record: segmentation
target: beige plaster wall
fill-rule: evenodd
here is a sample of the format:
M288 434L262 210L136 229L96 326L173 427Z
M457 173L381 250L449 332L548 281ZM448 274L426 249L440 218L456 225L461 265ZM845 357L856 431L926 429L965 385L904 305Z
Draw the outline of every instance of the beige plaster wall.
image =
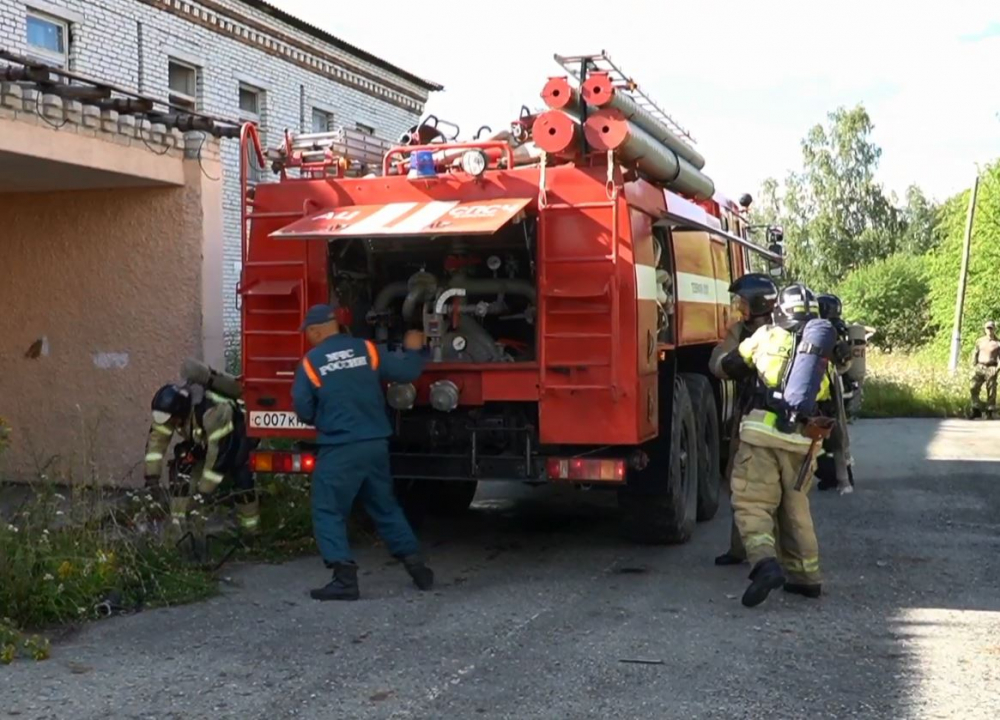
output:
M189 355L222 362L222 248L220 183L204 177L198 162L177 160L184 166L185 186L177 188L136 188L67 192L0 194L0 403L0 413L11 425L11 447L0 459L0 472L7 477L29 477L47 467L49 477L66 476L75 481L122 484L142 482L140 467L149 420L149 402L156 388L177 376L182 359ZM208 173L218 179L219 165L213 161Z

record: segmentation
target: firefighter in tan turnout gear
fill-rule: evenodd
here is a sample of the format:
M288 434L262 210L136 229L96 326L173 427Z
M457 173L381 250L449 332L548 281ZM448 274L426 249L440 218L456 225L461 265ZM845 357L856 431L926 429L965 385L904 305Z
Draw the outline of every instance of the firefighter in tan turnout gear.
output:
M735 296L738 314L741 319L731 325L724 340L714 348L709 361L710 371L719 379L731 379L721 367L722 358L737 348L740 343L752 336L757 329L771 321L778 295L777 287L771 278L761 272L743 275L729 286L729 293ZM733 517L731 528L729 549L715 558L715 564L722 566L742 564L746 559L746 553ZM748 380L738 382L735 411L732 421L734 430L738 429L740 420L747 409L754 383ZM729 481L739 441L735 431L730 438L729 458L724 478Z
M786 591L814 598L822 594L818 547L807 494L815 467L816 435L807 436L814 428L826 426L815 419L817 403L831 399L828 364L836 335L829 321L818 320L814 294L802 285L793 285L780 292L774 324L766 324L720 360L721 369L732 378L755 378L752 408L740 423L740 445L735 458L731 482L735 521L752 567L749 586L742 597L743 605L751 607L762 603L773 589L784 586ZM816 343L810 327L826 329L824 343ZM780 535L781 559L779 564L775 527ZM809 408L803 415L795 408Z
M239 386L233 378L217 373L194 361L187 361L181 374L186 377L195 376L205 382L188 380L183 384L169 384L159 388L152 401L152 421L146 445L145 476L147 488L159 488L166 453L175 435L178 441L174 448L169 474L171 518L176 522L185 524L191 509L191 489L204 496L213 494L227 476L232 478L240 530L251 537L259 531L259 508L248 457L256 442L247 437L242 403L238 400Z
M982 386L986 385L987 397L986 416L992 419L996 412L996 400L998 376L998 360L1000 360L1000 342L996 337L995 323L991 320L984 324L985 334L977 340L972 355L973 372L970 383L971 399L971 417L975 418L983 415L983 408L980 397Z

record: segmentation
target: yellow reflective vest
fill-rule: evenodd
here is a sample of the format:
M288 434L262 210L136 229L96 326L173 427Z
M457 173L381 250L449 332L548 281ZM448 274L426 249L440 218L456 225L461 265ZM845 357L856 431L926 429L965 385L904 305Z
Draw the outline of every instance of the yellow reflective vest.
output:
M749 338L739 344L739 353L747 365L755 369L762 383L770 390L780 387L795 348L795 334L776 325L764 325ZM761 447L770 447L803 454L808 451L811 441L798 432L786 433L777 428L778 415L770 411L757 409L750 412L740 424L740 440ZM830 377L828 372L823 378L816 400L820 402L831 399Z

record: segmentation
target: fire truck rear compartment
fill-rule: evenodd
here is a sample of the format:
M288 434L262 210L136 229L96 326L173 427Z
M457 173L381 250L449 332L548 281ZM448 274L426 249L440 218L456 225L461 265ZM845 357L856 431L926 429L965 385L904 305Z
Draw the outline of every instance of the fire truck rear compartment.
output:
M418 329L426 332L431 364L448 363L476 364L529 362L535 359L535 332L536 292L534 252L535 222L529 217L510 223L491 235L435 235L333 239L329 246L330 292L347 311L352 334L397 347L407 330Z

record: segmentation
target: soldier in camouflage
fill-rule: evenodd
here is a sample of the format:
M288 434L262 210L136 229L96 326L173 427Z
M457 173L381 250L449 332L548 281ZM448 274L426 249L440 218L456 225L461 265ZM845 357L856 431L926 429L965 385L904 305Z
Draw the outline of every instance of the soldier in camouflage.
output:
M996 415L996 405L998 361L1000 358L1000 341L996 338L995 323L991 320L984 324L985 334L977 340L971 358L973 367L973 371L970 383L971 401L971 418L980 417L983 413L983 407L980 397L982 386L986 384L987 400L985 411L986 416L991 419Z

